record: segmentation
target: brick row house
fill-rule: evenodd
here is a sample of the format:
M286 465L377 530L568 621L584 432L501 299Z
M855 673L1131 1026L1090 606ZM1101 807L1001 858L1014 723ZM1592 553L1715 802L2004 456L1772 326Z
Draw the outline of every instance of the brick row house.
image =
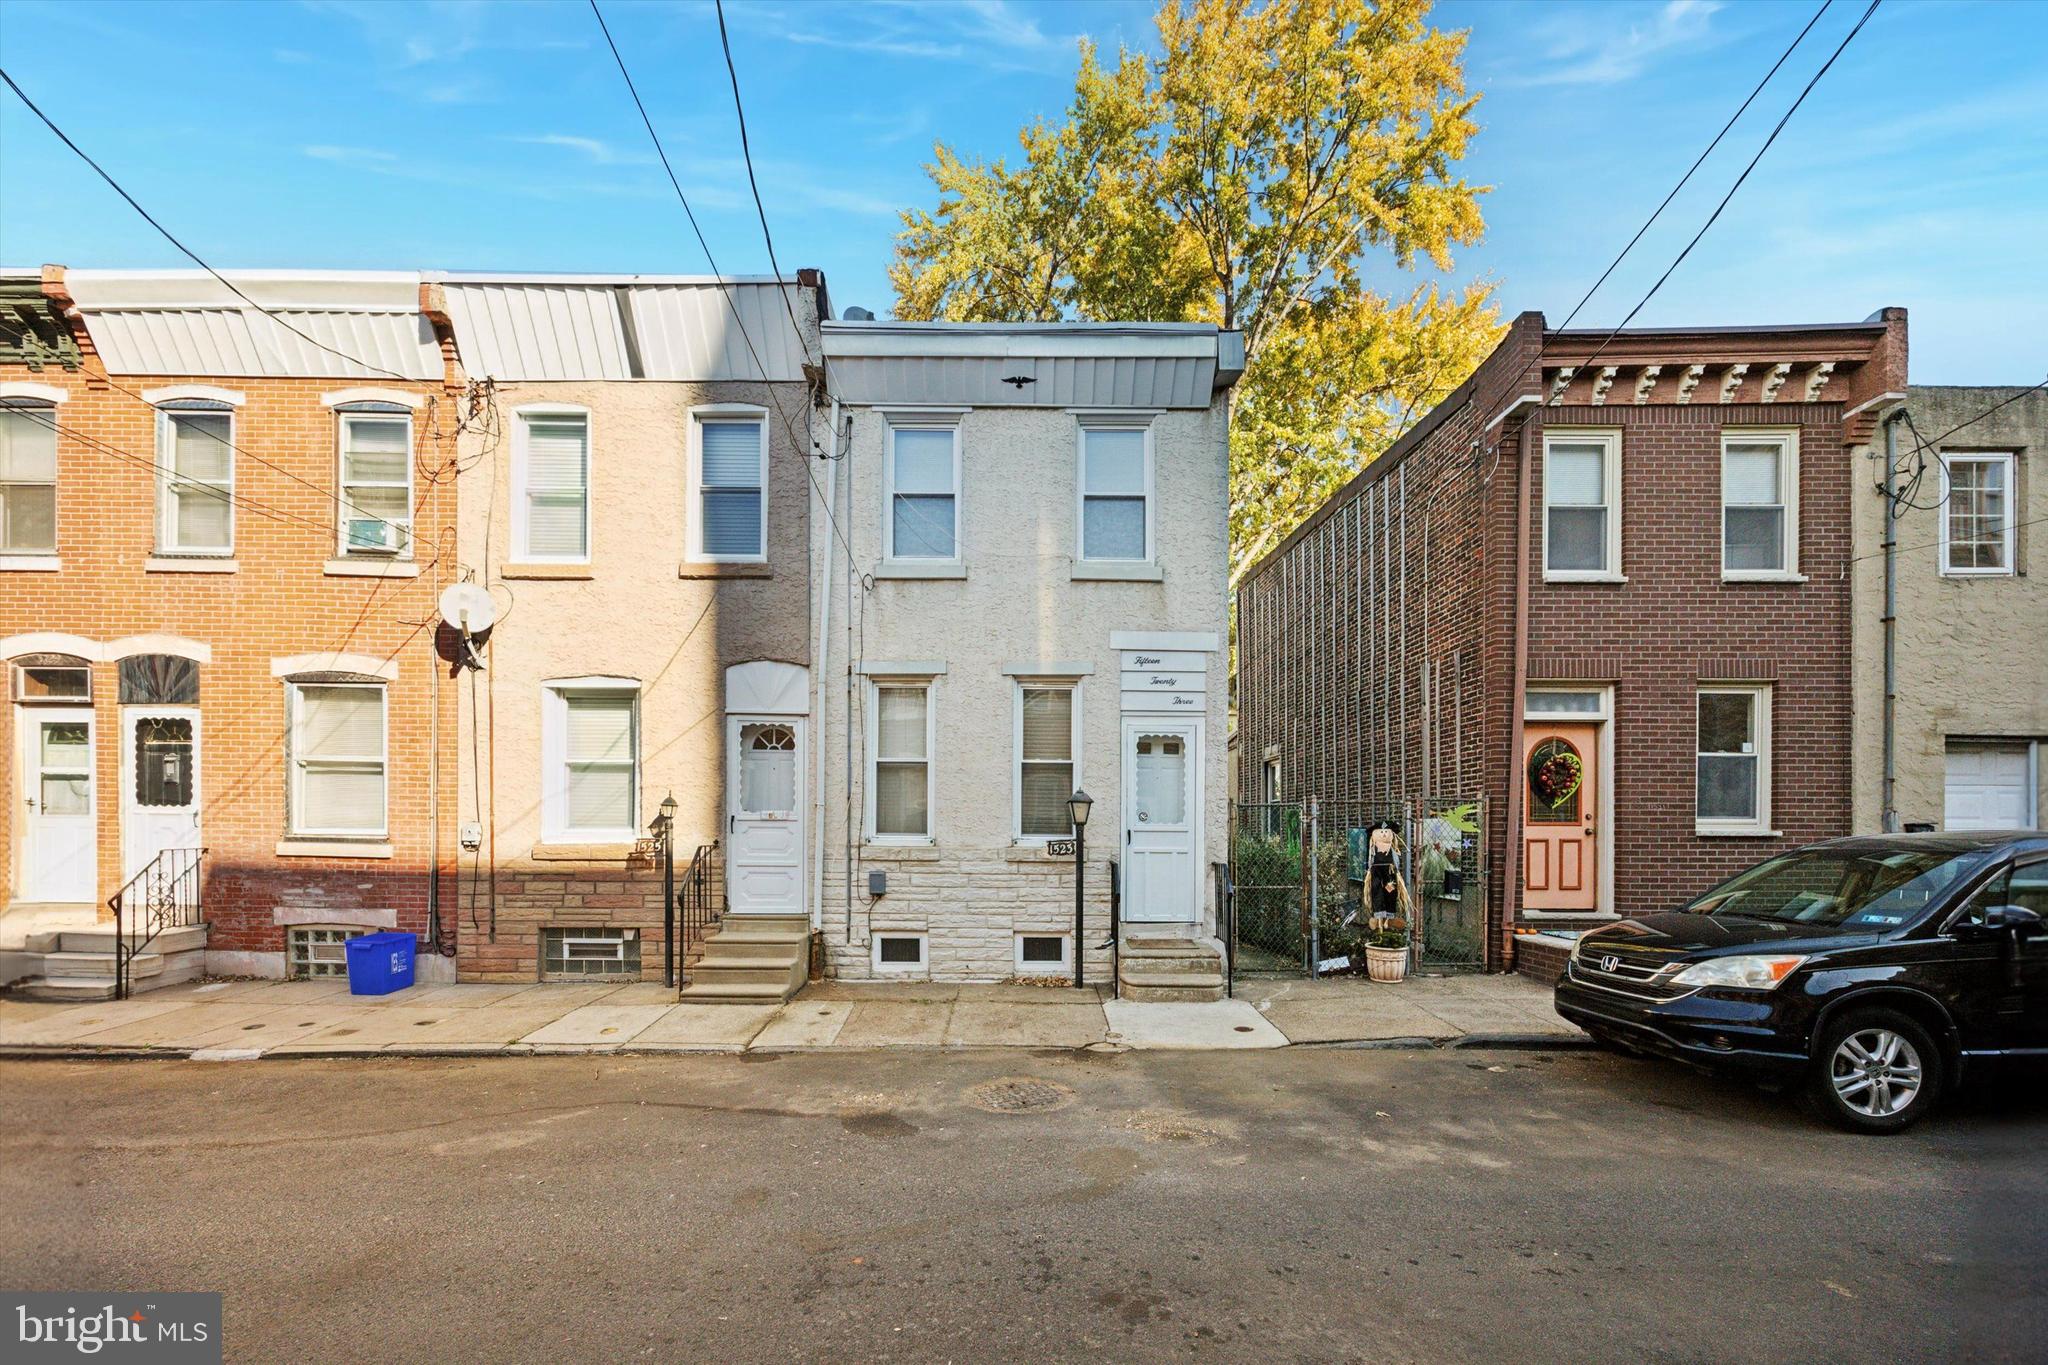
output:
M1440 836L1445 811L1476 808L1477 876L1447 893L1470 912L1478 966L1560 956L1556 933L1675 903L1770 853L1852 828L1852 516L1881 417L1905 395L1906 329L1904 310L1888 309L1864 322L1815 326L1554 331L1535 312L1519 316L1479 370L1250 571L1238 593L1238 799L1249 802L1318 798L1351 824L1390 819L1422 842Z
M455 574L455 411L461 390L447 320L412 273L318 273L241 275L243 298L200 273L46 270L0 279L8 319L0 367L0 643L9 693L0 726L0 800L9 814L0 848L0 965L59 994L103 995L113 968L106 902L125 890L130 915L148 898L179 911L132 966L139 986L208 973L273 975L339 972L343 937L377 927L419 934L427 977L453 974L436 948L452 950L454 693L436 656L435 590Z

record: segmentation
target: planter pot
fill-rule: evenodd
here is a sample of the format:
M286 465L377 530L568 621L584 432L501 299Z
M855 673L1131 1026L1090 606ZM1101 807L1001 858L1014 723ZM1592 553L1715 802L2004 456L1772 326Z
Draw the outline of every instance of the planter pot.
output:
M1405 979L1408 963L1408 950L1404 948L1390 948L1366 947L1365 952L1369 978L1375 982L1396 983Z

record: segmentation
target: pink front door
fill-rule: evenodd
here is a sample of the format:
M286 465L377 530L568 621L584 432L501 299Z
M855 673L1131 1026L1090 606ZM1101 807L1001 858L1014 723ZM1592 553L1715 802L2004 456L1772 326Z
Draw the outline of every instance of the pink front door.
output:
M1597 725L1567 722L1530 722L1525 726L1523 904L1526 909L1566 913L1598 910L1597 793Z

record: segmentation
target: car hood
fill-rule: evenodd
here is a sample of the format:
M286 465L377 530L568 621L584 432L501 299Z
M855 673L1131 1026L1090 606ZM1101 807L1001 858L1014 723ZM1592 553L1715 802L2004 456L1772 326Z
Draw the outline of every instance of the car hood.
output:
M1875 942L1875 935L1818 930L1813 926L1738 917L1670 912L1632 918L1589 932L1583 939L1585 952L1611 952L1626 956L1671 960L1684 957L1709 957L1741 952L1809 953Z

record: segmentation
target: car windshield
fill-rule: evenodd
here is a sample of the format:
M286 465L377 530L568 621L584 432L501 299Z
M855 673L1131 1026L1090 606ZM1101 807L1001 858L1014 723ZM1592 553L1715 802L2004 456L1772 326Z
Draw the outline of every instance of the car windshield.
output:
M1688 913L1789 922L1825 929L1882 932L1911 922L1948 891L1977 860L1950 850L1860 850L1821 848L1787 854L1758 865L1715 888L1687 907Z

